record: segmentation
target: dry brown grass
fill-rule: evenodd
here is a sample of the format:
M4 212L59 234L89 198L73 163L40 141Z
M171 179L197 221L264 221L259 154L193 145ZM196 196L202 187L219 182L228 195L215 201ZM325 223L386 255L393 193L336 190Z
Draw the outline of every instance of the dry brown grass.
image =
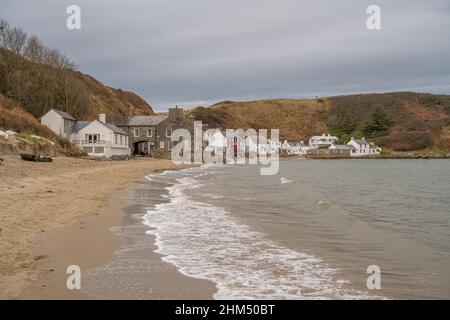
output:
M329 104L326 100L322 102L314 100L286 99L278 99L274 100L263 100L243 102L236 102L228 101L216 104L210 107L208 112L209 116L215 120L213 124L223 129L227 128L258 129L280 129L280 137L291 140L305 140L312 135L327 132L328 129L324 121L329 108ZM195 108L191 113L196 115ZM212 126L207 120L206 124ZM217 117L221 121L216 121Z

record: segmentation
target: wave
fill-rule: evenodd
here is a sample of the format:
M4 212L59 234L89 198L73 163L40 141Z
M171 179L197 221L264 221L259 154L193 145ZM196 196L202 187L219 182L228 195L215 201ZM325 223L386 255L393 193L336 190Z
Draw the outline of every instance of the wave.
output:
M157 252L163 255L163 260L175 265L182 274L192 277L214 281L218 290L214 295L214 299L360 299L375 298L367 293L348 288L348 281L336 278L337 269L328 266L318 257L286 248L267 238L261 233L244 224L223 208L194 200L186 195L186 191L200 187L199 177L207 174L203 168L195 168L188 171L180 170L173 186L167 187L169 202L156 205L154 209L148 210L143 219L145 224L151 228L147 233L156 236Z

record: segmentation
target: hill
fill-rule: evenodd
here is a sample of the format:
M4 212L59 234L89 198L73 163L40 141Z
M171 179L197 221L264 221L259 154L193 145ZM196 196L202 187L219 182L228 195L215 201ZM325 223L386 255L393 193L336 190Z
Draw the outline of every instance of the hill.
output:
M67 141L56 136L47 128L40 125L38 119L50 109L55 108L68 112L80 120L91 120L97 118L99 113L105 113L111 118L135 115L153 115L154 113L150 105L134 93L113 88L104 85L89 75L79 72L77 66L57 50L45 47L41 41L35 36L26 34L20 27L12 27L5 21L0 19L0 130L13 130L19 134L8 138L0 137L0 152L11 152L15 153L27 151L55 154L61 153L68 154L81 154L82 152L73 146Z
M146 115L154 114L151 106L134 93L106 86L90 76L69 68L58 68L50 65L32 62L20 56L0 48L0 93L9 100L5 108L21 107L36 118L40 117L53 107L70 113L79 119L92 120L100 113L105 113L111 116Z
M267 128L280 128L280 138L291 140L301 140L306 141L313 135L330 132L340 138L341 143L346 143L352 136L359 137L363 136L388 149L399 151L435 150L448 152L450 148L450 96L408 92L398 92L381 94L364 94L330 97L315 99L278 99L240 102L228 101L221 102L206 108L201 106L190 110L190 117L200 120L209 127L228 128L252 128L256 129Z

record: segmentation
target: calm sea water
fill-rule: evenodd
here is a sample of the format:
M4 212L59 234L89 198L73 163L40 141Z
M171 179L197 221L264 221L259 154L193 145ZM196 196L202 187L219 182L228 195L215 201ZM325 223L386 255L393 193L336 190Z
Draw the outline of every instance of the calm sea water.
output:
M450 179L448 172L450 160L315 160L311 161L281 161L279 174L272 176L260 176L258 166L234 166L193 168L179 171L169 171L148 177L149 183L164 182L166 202L149 207L143 221L150 229L148 233L155 235L159 251L184 274L214 281L218 288L215 298L274 299L312 299L407 298L450 298ZM367 289L367 266L376 265L381 269L381 290Z

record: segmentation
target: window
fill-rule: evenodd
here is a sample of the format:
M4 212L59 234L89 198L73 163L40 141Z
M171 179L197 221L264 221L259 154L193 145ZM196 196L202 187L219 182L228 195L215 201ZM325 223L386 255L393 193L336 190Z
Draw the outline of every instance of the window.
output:
M104 147L94 147L94 153L99 154L100 154L104 153Z
M165 148L165 144L164 141L160 141L160 149L164 149Z
M172 140L171 142L170 140L168 143L168 150L172 150L173 144Z
M115 143L117 146L118 142L118 134L114 134L115 138Z
M170 138L172 133L172 129L166 129L166 137Z
M149 128L151 129L147 129L147 137L152 137L153 129Z
M138 128L135 128L134 131L134 137L139 137L139 135L140 133Z
M123 135L120 135L120 145L123 145Z
M128 146L128 138L129 137L125 136L125 145Z
M87 134L85 135L86 141L87 143L92 144L98 143L100 137L99 136L101 135L97 134Z

